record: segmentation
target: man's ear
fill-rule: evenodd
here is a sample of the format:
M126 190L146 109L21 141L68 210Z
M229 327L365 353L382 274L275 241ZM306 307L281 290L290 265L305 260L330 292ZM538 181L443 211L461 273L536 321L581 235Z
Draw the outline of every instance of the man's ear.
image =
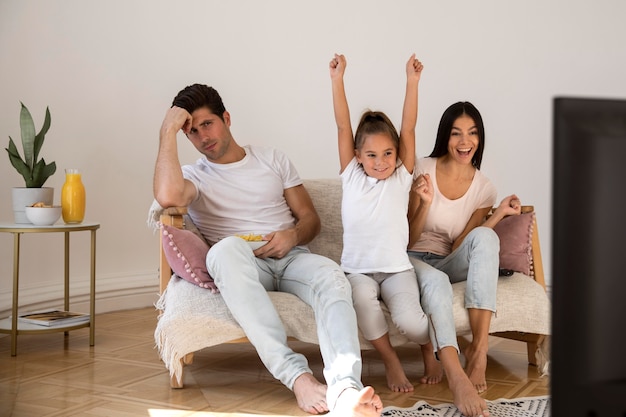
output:
M231 123L230 114L228 111L224 111L223 116L224 123L229 127L231 126Z

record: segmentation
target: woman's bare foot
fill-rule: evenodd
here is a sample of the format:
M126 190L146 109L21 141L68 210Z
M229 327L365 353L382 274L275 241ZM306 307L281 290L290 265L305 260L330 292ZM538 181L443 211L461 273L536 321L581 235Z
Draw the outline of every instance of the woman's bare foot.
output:
M327 386L319 382L312 374L305 372L296 378L293 387L293 391L296 397L298 405L305 412L312 414L320 414L328 411L328 407L326 401L326 396Z
M466 358L466 364L465 371L478 393L484 393L487 389L486 375L487 361L487 353L475 348L471 343L465 350L464 354Z
M377 417L381 416L383 405L381 400L372 387L368 386L359 391L354 388L349 388L343 391L337 400L335 408L327 415L335 417Z
M454 403L457 408L467 417L489 417L490 414L486 402L477 392L473 384L464 373L460 373L455 377L451 378L448 376L449 387L453 393Z
M425 369L424 374L420 379L420 383L425 384L435 384L440 383L443 377L443 369L441 363L435 358L434 351L432 344L428 343L427 345L420 345Z

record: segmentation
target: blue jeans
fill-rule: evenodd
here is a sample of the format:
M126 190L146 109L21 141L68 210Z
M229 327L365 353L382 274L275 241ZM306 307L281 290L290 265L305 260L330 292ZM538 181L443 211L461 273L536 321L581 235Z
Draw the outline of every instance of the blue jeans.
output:
M255 257L249 243L237 237L228 237L213 245L206 257L208 271L214 279L229 310L257 351L263 363L273 376L292 390L296 379L305 372L312 373L304 356L293 351L287 344L287 336L282 322L266 291L282 291L296 295L313 309L315 315L320 349L324 363L324 375L328 386L327 403L332 410L340 393L348 387L362 389L361 376L362 366L356 316L352 303L351 288L341 268L333 260L311 253L303 247L295 247L282 259L262 259Z
M422 305L423 309L430 318L430 325L431 339L437 351L448 346L453 346L459 352L452 308L453 295L451 283L467 281L467 285L464 299L466 309L483 309L495 312L499 261L499 239L493 229L485 227L476 227L468 234L457 249L447 256L442 256L424 252L408 252L410 260L415 269L420 289Z

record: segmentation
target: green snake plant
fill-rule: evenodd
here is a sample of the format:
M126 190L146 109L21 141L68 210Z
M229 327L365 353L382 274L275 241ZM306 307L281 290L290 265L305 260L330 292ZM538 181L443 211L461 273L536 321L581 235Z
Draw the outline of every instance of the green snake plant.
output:
M25 105L21 102L20 122L22 146L24 157L22 158L12 138L9 135L9 147L4 149L8 152L10 161L13 166L24 179L26 188L40 188L56 170L56 166L55 161L47 164L43 158L39 159L39 154L45 138L45 136L49 129L51 121L49 109L46 108L45 120L39 133L35 134L35 126L31 114Z

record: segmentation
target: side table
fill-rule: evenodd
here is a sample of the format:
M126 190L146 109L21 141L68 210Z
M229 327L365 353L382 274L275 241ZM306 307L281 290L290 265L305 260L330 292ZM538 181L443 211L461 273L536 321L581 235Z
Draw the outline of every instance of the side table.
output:
M11 334L11 356L17 356L17 336L21 334L64 332L89 326L89 345L94 347L95 339L95 284L96 276L95 272L96 252L96 230L100 227L100 223L92 223L84 222L79 224L57 224L49 226L38 226L30 224L0 223L0 232L12 233L14 237L13 262L13 279L12 312L11 317L0 320L0 333ZM89 311L90 318L88 322L48 327L34 324L25 323L18 321L19 268L20 264L20 238L22 234L64 233L64 310L70 311L69 299L70 261L70 232L91 231L90 280Z

